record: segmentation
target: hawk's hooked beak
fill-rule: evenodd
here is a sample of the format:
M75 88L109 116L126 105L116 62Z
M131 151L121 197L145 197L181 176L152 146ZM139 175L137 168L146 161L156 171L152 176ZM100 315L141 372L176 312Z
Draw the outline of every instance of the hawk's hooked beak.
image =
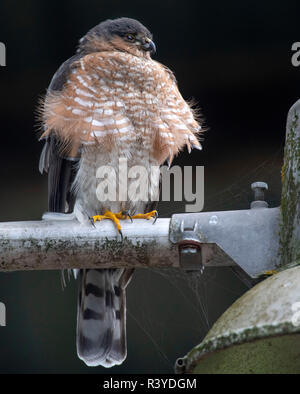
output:
M150 51L151 54L154 54L156 51L156 47L153 41L148 38L147 38L143 44L142 45L143 50L148 51Z

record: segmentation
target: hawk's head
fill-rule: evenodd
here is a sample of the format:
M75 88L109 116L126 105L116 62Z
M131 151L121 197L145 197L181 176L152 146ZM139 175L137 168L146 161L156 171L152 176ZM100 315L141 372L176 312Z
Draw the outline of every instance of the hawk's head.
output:
M79 47L78 51L87 53L105 51L125 51L137 56L150 57L150 54L155 52L156 48L154 43L152 40L152 35L146 27L136 20L124 17L113 20L107 20L92 28L79 42Z

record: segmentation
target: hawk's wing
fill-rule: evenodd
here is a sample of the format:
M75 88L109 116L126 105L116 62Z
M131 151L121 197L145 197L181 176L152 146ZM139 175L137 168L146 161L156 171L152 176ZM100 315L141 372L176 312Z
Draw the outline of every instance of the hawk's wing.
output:
M66 212L66 202L68 205L68 212L73 211L74 197L70 189L72 183L77 172L75 164L78 159L70 158L60 152L60 143L54 132L52 132L44 138L45 142L40 158L39 165L39 169L41 173L46 172L48 173L48 210L52 212ZM63 63L53 77L48 89L48 93L62 90L64 85L67 80L72 68L72 64L80 58L80 54L75 55Z

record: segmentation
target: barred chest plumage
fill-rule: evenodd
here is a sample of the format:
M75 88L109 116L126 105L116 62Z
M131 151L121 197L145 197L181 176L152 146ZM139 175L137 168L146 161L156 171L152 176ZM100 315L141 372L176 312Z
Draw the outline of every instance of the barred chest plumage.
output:
M117 52L102 52L88 55L76 62L62 92L49 93L45 101L44 110L45 136L53 129L68 148L68 156L75 155L81 145L86 146L100 145L107 151L113 151L118 141L118 147L132 144L141 139L143 146L160 164L168 158L172 161L173 156L179 152L186 144L189 150L192 145L196 146L200 145L195 135L200 131L200 127L194 117L191 109L179 93L176 82L170 72L163 66L152 60L145 60L129 54Z

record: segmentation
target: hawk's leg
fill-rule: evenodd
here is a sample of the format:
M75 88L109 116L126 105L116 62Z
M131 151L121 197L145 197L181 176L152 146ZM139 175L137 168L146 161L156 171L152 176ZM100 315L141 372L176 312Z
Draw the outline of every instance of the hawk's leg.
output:
M132 216L132 219L146 219L148 220L152 218L156 218L155 219L153 223L153 225L156 221L158 217L158 213L157 210L154 210L147 213L143 214L137 214Z

